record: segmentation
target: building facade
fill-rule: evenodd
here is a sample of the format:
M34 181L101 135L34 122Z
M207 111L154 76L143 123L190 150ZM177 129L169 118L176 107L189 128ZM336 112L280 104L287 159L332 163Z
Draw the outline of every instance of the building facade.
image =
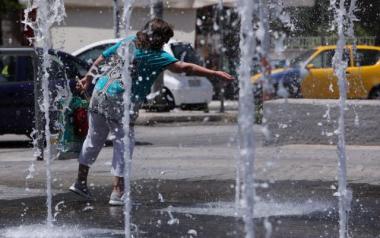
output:
M68 52L72 52L82 47L94 42L107 39L115 38L113 16L113 10L112 6L82 7L66 5L66 15L65 22L52 28L52 37L53 47L61 49ZM195 25L196 9L176 9L170 8L164 10L163 19L171 23L174 27L175 39L188 42L194 43L195 39ZM137 7L133 9L131 17L131 29L128 31L133 34L140 30L143 26L150 18L150 6L145 7ZM125 28L121 25L120 30L120 35L121 37L125 36L126 32Z

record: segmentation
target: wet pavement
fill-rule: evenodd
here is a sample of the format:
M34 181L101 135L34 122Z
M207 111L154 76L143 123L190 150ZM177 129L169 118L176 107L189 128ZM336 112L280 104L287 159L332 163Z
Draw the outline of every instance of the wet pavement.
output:
M244 237L242 220L235 209L235 180L205 180L201 181L181 180L137 180L132 183L132 197L133 201L132 218L135 237ZM339 237L338 226L337 197L334 196L334 183L314 181L279 181L271 183L261 182L257 184L257 202L255 210L255 221L257 237L292 237L296 238L331 237ZM89 203L68 192L60 193L54 196L55 231L61 231L60 235L56 234L47 237L123 237L123 207L112 207L107 204L109 195L110 187L93 187L92 191L97 201ZM39 224L44 224L46 217L45 197L36 197L13 200L1 200L0 237L39 237L31 235L43 232ZM351 237L380 237L380 186L361 184L350 184L353 193L352 208L349 218L349 232Z
M133 202L132 217L134 237L152 238L201 237L209 238L244 237L244 226L240 215L241 211L235 208L235 183L236 159L238 152L236 142L236 126L231 124L224 125L208 123L204 125L171 125L148 127L137 127L137 144L132 165L132 194ZM88 203L67 191L75 177L78 164L76 160L52 160L53 190L53 212L56 220L53 228L44 225L46 219L45 174L45 161L35 161L30 142L25 138L5 136L0 141L0 237L69 237L124 237L123 211L121 207L112 207L108 205L112 178L109 172L112 155L112 147L108 146L103 149L89 176L89 183L97 201ZM308 238L321 237L330 238L339 237L338 224L337 197L333 195L337 190L336 178L337 162L336 147L327 145L299 145L265 146L261 128L255 127L257 143L255 163L258 195L255 209L256 237L261 238ZM347 147L347 155L349 159L347 165L349 185L353 192L352 210L349 216L349 233L352 238L380 238L380 164L378 161L380 146L352 145Z

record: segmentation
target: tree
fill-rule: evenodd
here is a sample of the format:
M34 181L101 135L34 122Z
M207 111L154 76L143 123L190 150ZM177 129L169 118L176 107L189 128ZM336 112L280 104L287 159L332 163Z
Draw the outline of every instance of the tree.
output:
M368 35L375 36L376 38L375 43L376 45L380 45L380 1L378 0L358 0L357 7L358 5L358 11L357 9L356 15L358 19L358 23L357 23L367 34Z
M293 36L291 35L302 36L317 36L326 35L330 26L330 23L332 19L332 13L329 9L330 4L330 0L316 0L314 7L297 7L289 8L289 13L293 29L289 29L288 35Z
M14 14L18 15L18 12L22 9L22 5L17 1L19 0L0 0L0 45L4 44L3 43L3 36L2 21L8 18L12 18L12 14L14 17Z
M293 27L293 29L288 28L286 31L289 36L295 35L300 36L323 36L331 34L330 29L331 23L333 19L333 14L330 8L330 0L316 0L314 7L299 7L289 8L288 12L290 16ZM355 14L358 20L355 23L355 31L356 35L369 36L376 36L376 45L380 45L380 0L357 0L357 6ZM350 3L350 0L346 0L346 3L347 10Z

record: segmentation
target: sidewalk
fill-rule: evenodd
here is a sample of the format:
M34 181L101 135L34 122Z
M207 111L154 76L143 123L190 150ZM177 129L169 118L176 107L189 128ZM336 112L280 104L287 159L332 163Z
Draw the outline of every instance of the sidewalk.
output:
M263 107L264 111L265 125L271 138L265 142L272 144L283 145L290 144L315 144L332 145L337 143L337 131L340 113L339 106L339 100L335 99L277 99L273 100L265 101ZM380 100L347 100L345 108L345 139L347 145L367 145L376 146L380 145L380 128L376 119L380 113ZM170 122L178 121L185 122L190 120L199 121L220 121L233 123L237 123L237 119L239 115L238 108L238 101L225 101L225 113L220 113L220 101L213 101L209 104L210 114L195 111L191 112L182 111L166 115L174 117ZM153 120L160 121L158 117ZM160 117L167 117L163 115Z
M271 143L278 144L337 144L340 112L340 101L335 99L278 99L264 102L264 113L266 120L266 124L273 137ZM345 104L344 126L345 130L345 142L349 145L372 145L376 146L380 145L380 127L377 119L380 112L380 100L347 100Z
M195 111L175 109L169 112L148 112L144 110L140 110L136 125L153 125L159 123L173 123L196 122L217 122L232 123L237 121L238 111L238 101L225 101L225 109L224 113L220 112L220 101L212 101L209 105L209 112L199 111Z

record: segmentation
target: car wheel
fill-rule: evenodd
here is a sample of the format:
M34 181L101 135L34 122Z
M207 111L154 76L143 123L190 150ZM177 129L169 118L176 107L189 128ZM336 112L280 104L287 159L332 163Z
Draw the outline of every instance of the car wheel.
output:
M173 110L175 107L175 102L173 94L166 88L163 88L163 99L165 100L162 100L166 103L167 109L168 111Z
M380 86L377 86L375 87L371 90L368 98L371 99L375 99L380 100Z
M201 110L203 110L203 112L208 113L209 113L209 110L208 103L205 103L200 106Z
M183 110L200 110L206 113L210 112L209 111L208 103L202 103L200 104L183 104L179 107Z
M175 108L175 103L174 98L172 94L167 88L163 88L161 92L153 98L148 100L144 103L143 108L147 110L147 111L156 112L167 112Z

